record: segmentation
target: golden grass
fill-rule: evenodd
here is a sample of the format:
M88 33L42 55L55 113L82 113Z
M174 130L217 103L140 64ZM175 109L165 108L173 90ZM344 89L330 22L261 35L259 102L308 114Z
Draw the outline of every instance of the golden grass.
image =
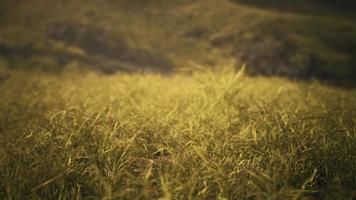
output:
M42 198L49 199L237 199L354 199L356 170L355 91L327 87L316 83L295 82L277 78L250 78L232 71L218 72L207 71L190 75L165 76L150 74L122 74L107 76L90 73L66 73L58 75L12 72L7 80L0 81L0 196L4 199Z

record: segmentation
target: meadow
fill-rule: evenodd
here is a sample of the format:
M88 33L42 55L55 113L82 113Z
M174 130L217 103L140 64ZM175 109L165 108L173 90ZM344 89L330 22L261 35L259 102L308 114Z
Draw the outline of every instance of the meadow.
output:
M151 73L103 75L91 72L78 72L73 71L60 74L50 74L34 72L7 71L0 83L0 199L158 199L162 200L177 199L246 199L251 200L278 199L282 200L291 199L356 199L356 91L352 89L342 89L323 85L315 81L305 82L293 81L282 78L248 77L240 70L206 70L189 74L160 75Z
M0 0L0 199L108 199L211 200L356 200L356 18L353 0L282 0L123 0Z

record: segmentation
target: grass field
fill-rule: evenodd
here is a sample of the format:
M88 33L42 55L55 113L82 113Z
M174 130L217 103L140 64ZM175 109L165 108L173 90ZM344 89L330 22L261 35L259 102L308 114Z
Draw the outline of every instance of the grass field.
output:
M206 70L192 75L179 74L168 76L149 74L121 74L106 76L93 73L82 73L70 72L57 75L14 71L5 73L0 84L0 199L220 199L247 199L251 200L276 199L347 199L352 200L356 198L356 91L324 86L316 82L304 83L278 78L247 77L240 71L235 73L231 70L213 71Z
M0 199L93 199L228 200L356 200L356 16L352 11L356 5L352 0L247 0L74 0L0 0Z

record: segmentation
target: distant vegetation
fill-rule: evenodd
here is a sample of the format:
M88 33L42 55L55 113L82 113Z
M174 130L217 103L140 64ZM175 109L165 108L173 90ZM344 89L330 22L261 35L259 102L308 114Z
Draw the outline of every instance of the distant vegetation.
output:
M250 74L279 75L306 79L313 78L349 83L355 81L356 45L356 20L352 12L344 12L344 7L350 8L355 4L351 1L328 3L316 1L265 1L195 0L167 1L157 0L148 2L119 0L88 1L42 0L16 1L2 0L0 43L0 62L9 67L31 70L37 69L55 72L64 70L66 66L92 69L107 73L113 73L119 71L145 71L172 72L191 67L190 62L212 67L224 64L225 60L235 59L238 67L245 63Z
M339 1L331 0L231 0L234 2L240 3L244 3L256 6L265 6L281 10L286 9L289 11L310 12L313 12L320 15L320 11L329 11L329 14L334 12L352 12L356 7L356 2L352 0L337 0Z
M324 3L312 0L267 1L221 0L0 0L0 199L91 199L228 200L356 200L356 89L323 84L328 82L345 86L356 86L356 16L347 9L353 6L351 1Z

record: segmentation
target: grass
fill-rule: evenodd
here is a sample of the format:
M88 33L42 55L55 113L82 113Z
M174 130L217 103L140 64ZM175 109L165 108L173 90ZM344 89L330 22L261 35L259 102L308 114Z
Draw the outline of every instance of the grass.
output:
M354 199L356 186L356 91L324 86L316 82L305 83L278 78L247 77L240 71L206 71L189 75L180 74L168 76L149 74L119 74L108 76L92 73L69 72L57 75L4 70L7 75L0 82L0 196L4 199L176 199L300 199Z
M315 77L348 85L356 80L355 74L355 48L356 29L355 16L336 9L327 9L317 4L306 9L306 1L289 0L282 3L278 1L270 1L266 7L262 1L245 1L221 0L177 0L167 1L157 0L146 3L123 0L115 1L105 0L99 1L74 1L55 0L51 1L39 0L15 2L10 0L2 0L5 10L0 17L0 59L6 60L10 68L24 68L31 65L29 70L44 69L57 72L77 61L82 67L112 73L118 71L156 71L173 72L192 61L205 66L218 66L227 59L235 59L239 65L246 63L251 74L278 75L308 79ZM287 5L304 12L291 11Z
M220 0L173 1L157 0L150 2L122 0L83 1L45 0L21 1L0 0L0 50L0 199L209 199L286 200L339 199L354 200L356 196L356 89L344 89L324 85L316 81L303 82L273 77L249 77L242 71L230 70L246 62L248 72L253 74L276 75L304 78L316 78L343 82L347 85L355 80L354 58L356 29L353 14L314 5L305 10L302 2L289 0L297 6L289 7L276 2L267 5L255 0L252 4L242 4L238 1ZM143 71L167 72L164 76ZM139 73L114 73L119 70ZM220 67L231 61L231 67ZM98 71L112 75L104 75Z

